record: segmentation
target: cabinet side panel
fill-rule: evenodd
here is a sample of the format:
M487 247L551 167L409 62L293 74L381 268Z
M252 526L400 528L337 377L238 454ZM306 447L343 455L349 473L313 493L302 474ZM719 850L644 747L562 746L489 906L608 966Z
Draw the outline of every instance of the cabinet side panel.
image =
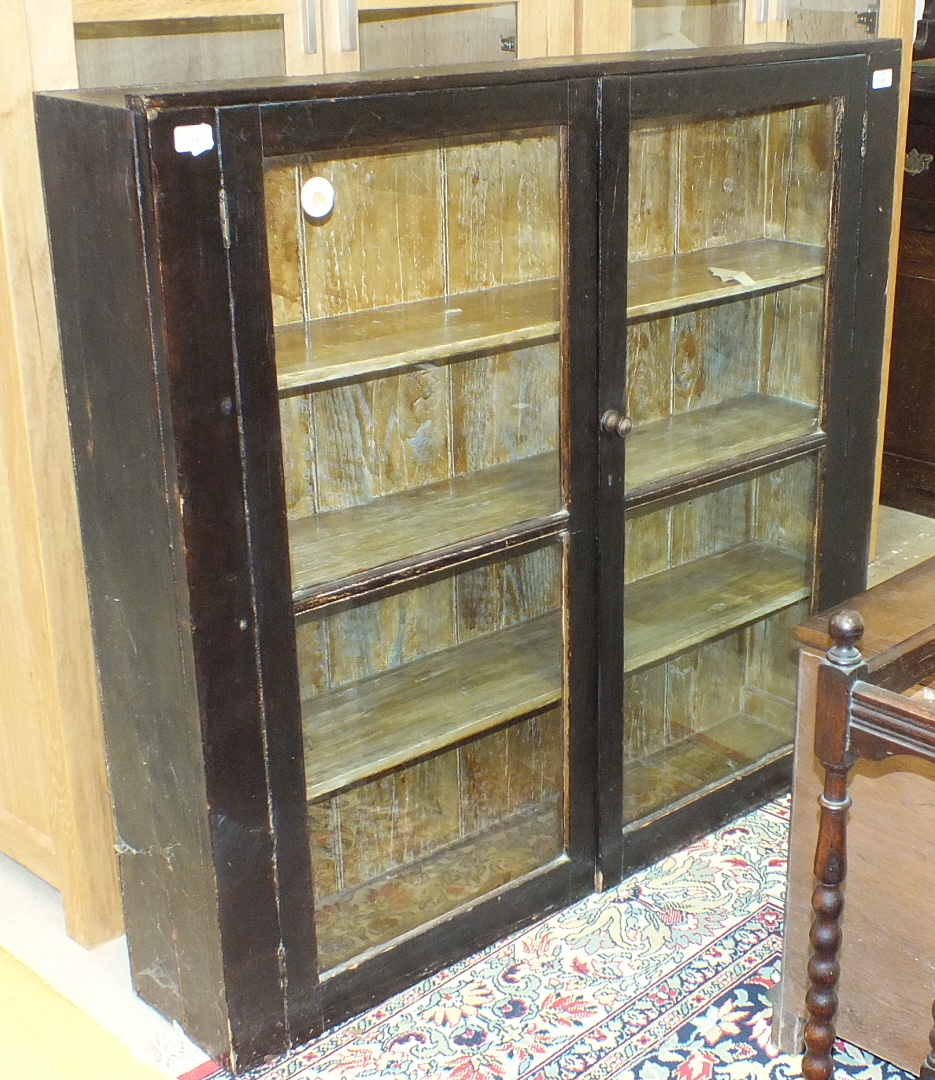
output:
M136 990L214 1056L228 1052L228 1037L197 702L193 683L184 569L178 563L177 516L164 446L169 419L161 409L155 369L131 114L120 111L42 97L38 101L39 137L49 218L61 340L95 642L121 858L121 872L132 965Z

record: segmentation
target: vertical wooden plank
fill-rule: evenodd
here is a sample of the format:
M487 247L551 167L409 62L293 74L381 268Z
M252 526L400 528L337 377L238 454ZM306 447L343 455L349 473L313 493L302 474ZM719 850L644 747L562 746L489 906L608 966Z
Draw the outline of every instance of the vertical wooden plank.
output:
M461 361L450 366L452 425L452 457L456 475L557 449L559 437L559 394L560 360L557 342L500 354Z
M835 134L833 118L833 107L829 102L801 107L794 111L791 130L790 167L787 208L786 239L810 244L827 245L830 224L831 198L834 176Z
M797 688L797 662L798 648L793 635L793 629L808 617L809 601L805 600L780 611L750 627L747 654L746 691L754 690L760 694L768 695L786 704L785 716L788 721L793 720ZM774 712L777 718L784 714L778 710Z
M330 797L309 803L308 826L315 898L318 903L340 891L342 878L340 860L340 827L337 815L337 798Z
M561 794L563 787L563 711L560 706L507 728L507 752L510 765L508 780L508 800L510 813L515 813L534 806L542 800Z
M296 165L274 165L264 170L264 190L266 213L266 225L272 295L274 325L280 325L300 321L305 317L300 245L300 212L298 186L298 171Z
M707 380L704 359L705 337L705 311L690 311L673 317L673 335L672 414L677 415L696 407L695 403L705 392Z
M447 255L448 267L447 291L452 294L495 286L558 276L561 266L560 147L557 134L551 130L532 135L503 134L485 141L447 140L443 150L446 190Z
M287 517L291 521L308 516L316 512L317 508L312 429L312 405L310 396L298 394L280 398L279 404Z
M560 546L553 544L509 559L499 560L459 573L454 580L457 612L458 640L465 641L529 619L559 607L562 599L562 567Z
M761 165L766 147L766 124L764 115L684 123L681 127L680 153L681 157L678 221L679 251L684 252L762 236L764 229L764 197Z
M420 657L451 647L455 644L452 579L446 578L416 588L392 593L372 602L355 604L328 616L327 631L332 686L342 686L378 672L399 667Z
M668 718L666 695L667 684L666 665L661 664L626 676L624 684L624 761L634 761L669 744L672 738Z
M433 142L398 152L365 152L334 160L311 159L302 165L299 178L303 183L312 176L325 176L335 187L335 208L324 221L304 220L308 315L314 318L443 295L444 287L442 197L438 144Z
M600 54L629 51L632 47L631 40L632 8L630 4L616 4L601 0L577 0L576 6L574 55Z
M756 359L760 354L762 334L762 298L745 298L734 302L705 309L700 313L704 327L702 357L704 380L693 402L694 408L713 405L757 392L759 381Z
M332 685L330 670L328 635L328 619L314 615L296 618L296 635L297 657L301 691L303 699L310 695L328 688ZM303 724L307 725L310 721L309 717L303 716Z
M553 543L515 558L504 560L501 580L503 593L501 625L505 627L559 608L563 599L563 567L561 544Z
M339 793L335 797L339 818L342 884L344 889L351 889L384 873L395 866L396 827L398 816L396 774L391 774Z
M672 508L668 508L642 513L627 513L625 520L625 584L670 568L670 537Z
M373 382L328 388L311 395L312 421L316 435L315 458L315 485L318 495L318 507L322 511L360 505L381 495L376 473L375 450L372 438L373 424Z
M679 136L678 127L670 124L660 127L656 121L634 124L630 137L628 215L628 260L635 261L672 254L678 250Z
M461 817L458 755L456 751L449 751L402 769L396 775L396 811L398 815L394 831L394 858L397 865L402 865L433 852L457 839L460 835Z
M765 164L764 192L765 208L765 236L777 239L786 239L786 232L790 178L792 128L794 109L779 109L768 113Z
M678 503L672 507L672 534L670 564L674 566L726 550L752 538L753 528L753 485L748 482L739 482L710 492L692 499Z
M377 494L383 495L445 479L449 476L449 412L448 373L446 368L427 365L387 378L374 380L372 384L372 429L369 435L374 457L374 481ZM316 433L321 447L322 434Z
M510 757L507 731L501 729L466 744L459 749L461 772L461 809L464 835L469 836L491 827L506 817L510 810L509 787L509 775Z
M627 413L636 425L669 417L672 410L674 336L675 319L667 317L637 323L628 327L626 364L627 374Z
M825 312L825 289L823 283L807 283L763 298L764 322L762 341L762 363L761 390L765 393L812 405L818 406L822 397L824 370Z
M322 511L361 504L393 492L447 478L449 474L449 403L447 370L429 365L394 376L326 389L312 395L318 505Z
M673 414L716 404L757 392L760 372L754 359L760 355L762 335L762 298L745 298L730 303L680 314L673 318Z
M780 469L756 477L756 538L767 540L778 547L810 557L813 550L815 530L816 498L816 457L808 456ZM806 570L806 580L810 579L810 571Z
M667 697L670 731L673 739L706 729L738 712L740 707L740 691L744 680L746 652L742 634L735 633L715 641L698 646L666 664L667 684Z

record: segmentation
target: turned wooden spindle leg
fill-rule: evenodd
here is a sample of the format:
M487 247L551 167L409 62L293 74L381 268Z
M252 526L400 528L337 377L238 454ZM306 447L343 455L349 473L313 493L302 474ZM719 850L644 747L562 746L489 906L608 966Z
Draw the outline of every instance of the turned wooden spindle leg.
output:
M834 1020L837 1009L837 985L839 977L840 920L843 907L843 885L846 874L846 815L851 801L846 794L847 769L826 771L825 791L820 799L821 819L815 869L817 882L812 899L814 916L810 933L811 954L807 968L809 987L806 1002L808 1017L804 1032L806 1049L802 1065L803 1076L808 1080L829 1080L833 1073Z
M935 1023L930 1030L929 1037L930 1050L920 1070L920 1080L935 1080ZM935 1021L935 1003L933 1003L932 1010L933 1021Z
M864 664L856 645L863 633L863 621L858 613L845 611L837 614L830 622L829 629L834 642L819 673L816 715L816 753L825 768L825 787L819 800L820 819L815 861L816 884L812 900L814 915L810 935L811 952L808 968L809 990L806 998L807 1020L804 1033L806 1048L801 1069L806 1080L830 1080L833 1073L833 1053L839 972L838 956L841 940L840 922L843 908L843 886L846 874L846 819L850 801L846 790L850 763L848 752L848 720L851 685Z

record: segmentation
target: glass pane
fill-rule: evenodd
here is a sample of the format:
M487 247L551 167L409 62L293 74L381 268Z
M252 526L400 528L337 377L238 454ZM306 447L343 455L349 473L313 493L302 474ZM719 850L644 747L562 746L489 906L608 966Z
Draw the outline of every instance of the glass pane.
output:
M544 865L562 854L564 769L563 606L563 545L557 540L519 554L296 619L303 702L310 837L316 893L316 918L321 968L333 967Z
M787 0L786 15L786 40L798 43L827 43L852 40L865 41L878 35L879 15L879 0Z
M674 481L686 474L716 467L814 432L818 426L824 377L825 287L833 182L835 105L824 103L763 114L688 122L652 121L638 125L631 134L628 316L628 412L635 426L627 445L627 489L630 494Z
M488 4L421 9L413 7L359 11L360 68L365 71L411 67L490 62L508 62L516 58L517 12L515 3Z
M563 540L539 541L465 565L457 560L477 555L477 541L537 528L564 513L559 461L561 377L562 143L559 129L533 129L267 162L265 191L294 601L303 714L306 775L320 965L329 970L559 858L564 844ZM363 574L373 587L348 602L343 582ZM451 570L438 570L441 553L455 561Z
M632 48L639 51L734 45L743 43L744 24L744 0L634 0L632 11Z
M813 454L768 472L746 476L676 503L629 514L626 521L625 742L625 822L630 822L670 806L716 782L744 770L790 744L794 725L796 670L792 628L807 615L812 572L818 458Z
M559 338L562 259L561 141L558 129L540 129L479 138L438 140L352 154L269 163L266 172L266 202L294 591L299 594L367 570L408 560L554 514L563 508L558 459L561 352Z

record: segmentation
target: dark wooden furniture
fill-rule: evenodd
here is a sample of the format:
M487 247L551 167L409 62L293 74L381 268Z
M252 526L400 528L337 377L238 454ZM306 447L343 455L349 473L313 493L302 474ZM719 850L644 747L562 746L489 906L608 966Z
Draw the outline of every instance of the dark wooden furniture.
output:
M931 897L935 888L935 868L928 859L935 822L935 765L915 757L912 761L858 762L850 773L849 789L854 801L848 820L848 868L847 901L842 914L843 939L836 1025L839 1037L913 1073L928 1051L929 1006L935 979L935 940L931 936ZM824 785L824 771L814 752L817 675L825 654L833 643L828 634L829 618L844 607L858 611L868 625L860 648L867 661L930 626L935 608L935 559L929 559L812 618L795 631L800 644L799 697L781 981L774 1011L774 1041L785 1053L801 1053L809 944L810 903L819 814L817 802ZM935 701L935 688L924 687L924 700Z
M916 66L912 76L891 356L887 396L881 488L881 501L886 505L935 517L935 391L935 336L931 312L935 311L935 170L935 74Z
M877 41L866 46L784 47L386 76L152 92L65 93L38 98L38 118L83 529L118 823L132 964L138 991L235 1070L298 1041L695 836L778 790L788 780L794 675L786 631L810 605L838 601L864 585L871 488L896 87L873 73L898 69L898 45Z
M802 1069L806 1080L829 1080L833 1072L833 1052L841 938L840 927L846 872L846 824L849 807L848 774L857 761L915 757L935 764L935 708L904 694L914 687L935 677L935 626L931 626L865 662L857 646L864 632L864 621L857 611L843 610L831 618L828 629L834 642L819 671L814 750L825 771L825 785L820 801L820 825L815 857L816 884L811 904L815 913L810 936L812 951L809 967L810 988L806 1000L809 1018L804 1030L806 1049ZM920 1071L922 1080L935 1078L935 1026L929 1035L930 1050Z

